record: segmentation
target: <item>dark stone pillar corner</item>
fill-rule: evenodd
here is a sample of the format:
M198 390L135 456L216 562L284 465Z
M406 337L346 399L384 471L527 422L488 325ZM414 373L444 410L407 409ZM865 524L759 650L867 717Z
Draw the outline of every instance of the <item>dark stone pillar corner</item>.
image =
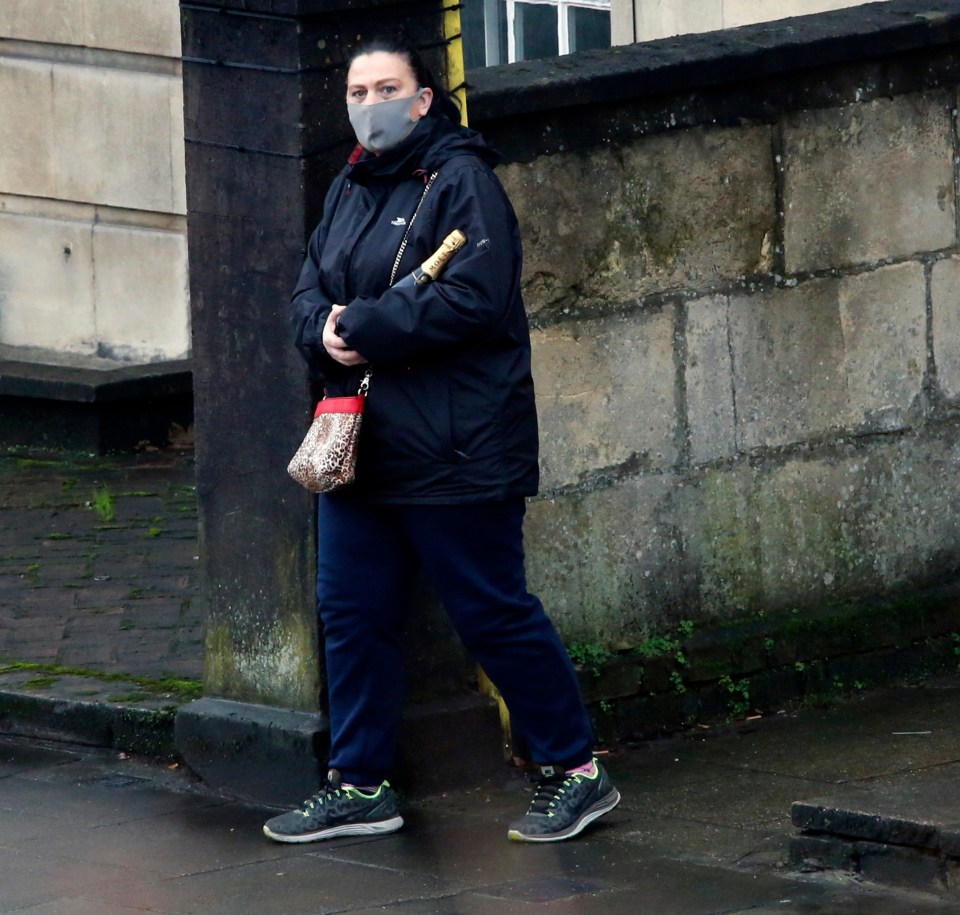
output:
M402 27L440 72L443 68L442 5L434 0L393 1L357 6L345 0L182 0L181 11L198 498L201 534L201 567L208 610L204 698L182 708L176 718L176 746L183 759L212 787L252 800L287 806L315 792L326 752L327 722L316 706L322 687L315 614L313 501L284 471L310 420L310 394L306 370L293 345L286 307L331 178L341 169L355 142L344 109L344 66L357 37ZM424 637L414 655L430 660L415 667L416 697L404 738L404 768L412 784L437 784L485 759L503 765L496 709L467 693L468 675L447 673L437 657L458 658L445 621Z

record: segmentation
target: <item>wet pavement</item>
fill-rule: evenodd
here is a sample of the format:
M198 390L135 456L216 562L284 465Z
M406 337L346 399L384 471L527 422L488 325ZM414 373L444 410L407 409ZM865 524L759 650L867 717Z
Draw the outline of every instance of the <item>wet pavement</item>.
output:
M505 766L457 791L403 795L405 826L397 835L294 846L272 844L259 829L272 811L209 792L185 767L142 755L80 746L61 739L12 737L0 710L0 911L61 915L156 913L331 913L336 912L471 913L850 913L866 915L960 912L960 894L941 863L907 873L898 857L893 889L841 870L825 870L790 849L800 832L790 821L795 801L826 810L833 799L866 811L905 809L944 820L938 835L949 838L953 811L960 808L952 777L960 770L960 679L940 679L920 686L872 692L831 709L801 708L751 721L698 727L669 739L615 749L603 758L623 794L622 805L576 840L542 847L507 842L506 825L525 808L531 787L522 773ZM0 458L0 692L12 683L18 693L102 704L147 701L117 692L145 685L134 678L199 678L202 666L203 615L197 571L197 527L191 453L165 451L111 459L7 453ZM423 765L444 766L425 746ZM932 862L929 847L916 860ZM153 692L155 705L170 700Z
M844 873L797 868L788 863L791 803L841 790L868 796L879 782L913 773L915 782L960 758L960 683L942 682L932 686L879 692L834 709L813 709L697 731L606 754L604 761L623 794L623 804L574 841L535 847L506 841L507 823L525 808L531 787L522 773L504 767L482 784L442 793L401 797L405 828L387 837L341 839L301 846L278 845L262 837L260 826L272 811L214 795L182 768L131 755L14 737L0 737L0 911L71 915L91 913L322 913L390 911L408 913L702 913L781 912L891 914L960 912L960 901L946 893L886 888ZM932 733L894 737L906 730Z

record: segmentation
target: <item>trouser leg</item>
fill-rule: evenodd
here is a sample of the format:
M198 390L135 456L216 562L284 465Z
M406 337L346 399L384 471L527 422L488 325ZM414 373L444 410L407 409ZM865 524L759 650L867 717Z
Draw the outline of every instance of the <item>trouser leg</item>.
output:
M404 696L404 662L403 623L409 592L411 569L416 563L390 506L364 506L342 497L320 496L318 514L318 564L317 587L318 608L325 649L331 741L330 766L339 770L346 782L363 785L377 784L392 771Z
M587 762L592 756L592 732L575 671L562 642L537 597L528 592L525 575L522 527L525 505L522 499L490 504L449 506L410 506L403 511L409 537L428 577L433 583L462 641L502 694L515 724L526 738L535 761L572 767Z

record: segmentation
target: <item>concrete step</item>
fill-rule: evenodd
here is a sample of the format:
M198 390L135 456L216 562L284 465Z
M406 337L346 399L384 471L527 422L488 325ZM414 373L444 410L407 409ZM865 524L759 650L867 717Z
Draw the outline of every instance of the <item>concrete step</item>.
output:
M128 364L93 356L71 356L38 349L0 346L0 445L47 447L96 452L127 451L145 443L160 447L169 440L172 426L187 430L193 422L192 365L190 359L146 364Z
M960 760L839 787L829 797L793 803L792 824L802 831L790 841L790 862L803 870L843 870L881 884L924 891L960 900ZM922 741L924 732L899 735Z

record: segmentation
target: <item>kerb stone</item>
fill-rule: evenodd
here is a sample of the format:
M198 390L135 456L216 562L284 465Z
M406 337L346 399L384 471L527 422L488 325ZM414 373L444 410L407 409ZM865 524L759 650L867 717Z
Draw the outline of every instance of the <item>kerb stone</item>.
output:
M320 778L321 735L326 736L328 726L324 717L320 714L205 697L180 708L175 718L175 740L178 753L209 787L263 803L282 805L298 803L317 790Z

